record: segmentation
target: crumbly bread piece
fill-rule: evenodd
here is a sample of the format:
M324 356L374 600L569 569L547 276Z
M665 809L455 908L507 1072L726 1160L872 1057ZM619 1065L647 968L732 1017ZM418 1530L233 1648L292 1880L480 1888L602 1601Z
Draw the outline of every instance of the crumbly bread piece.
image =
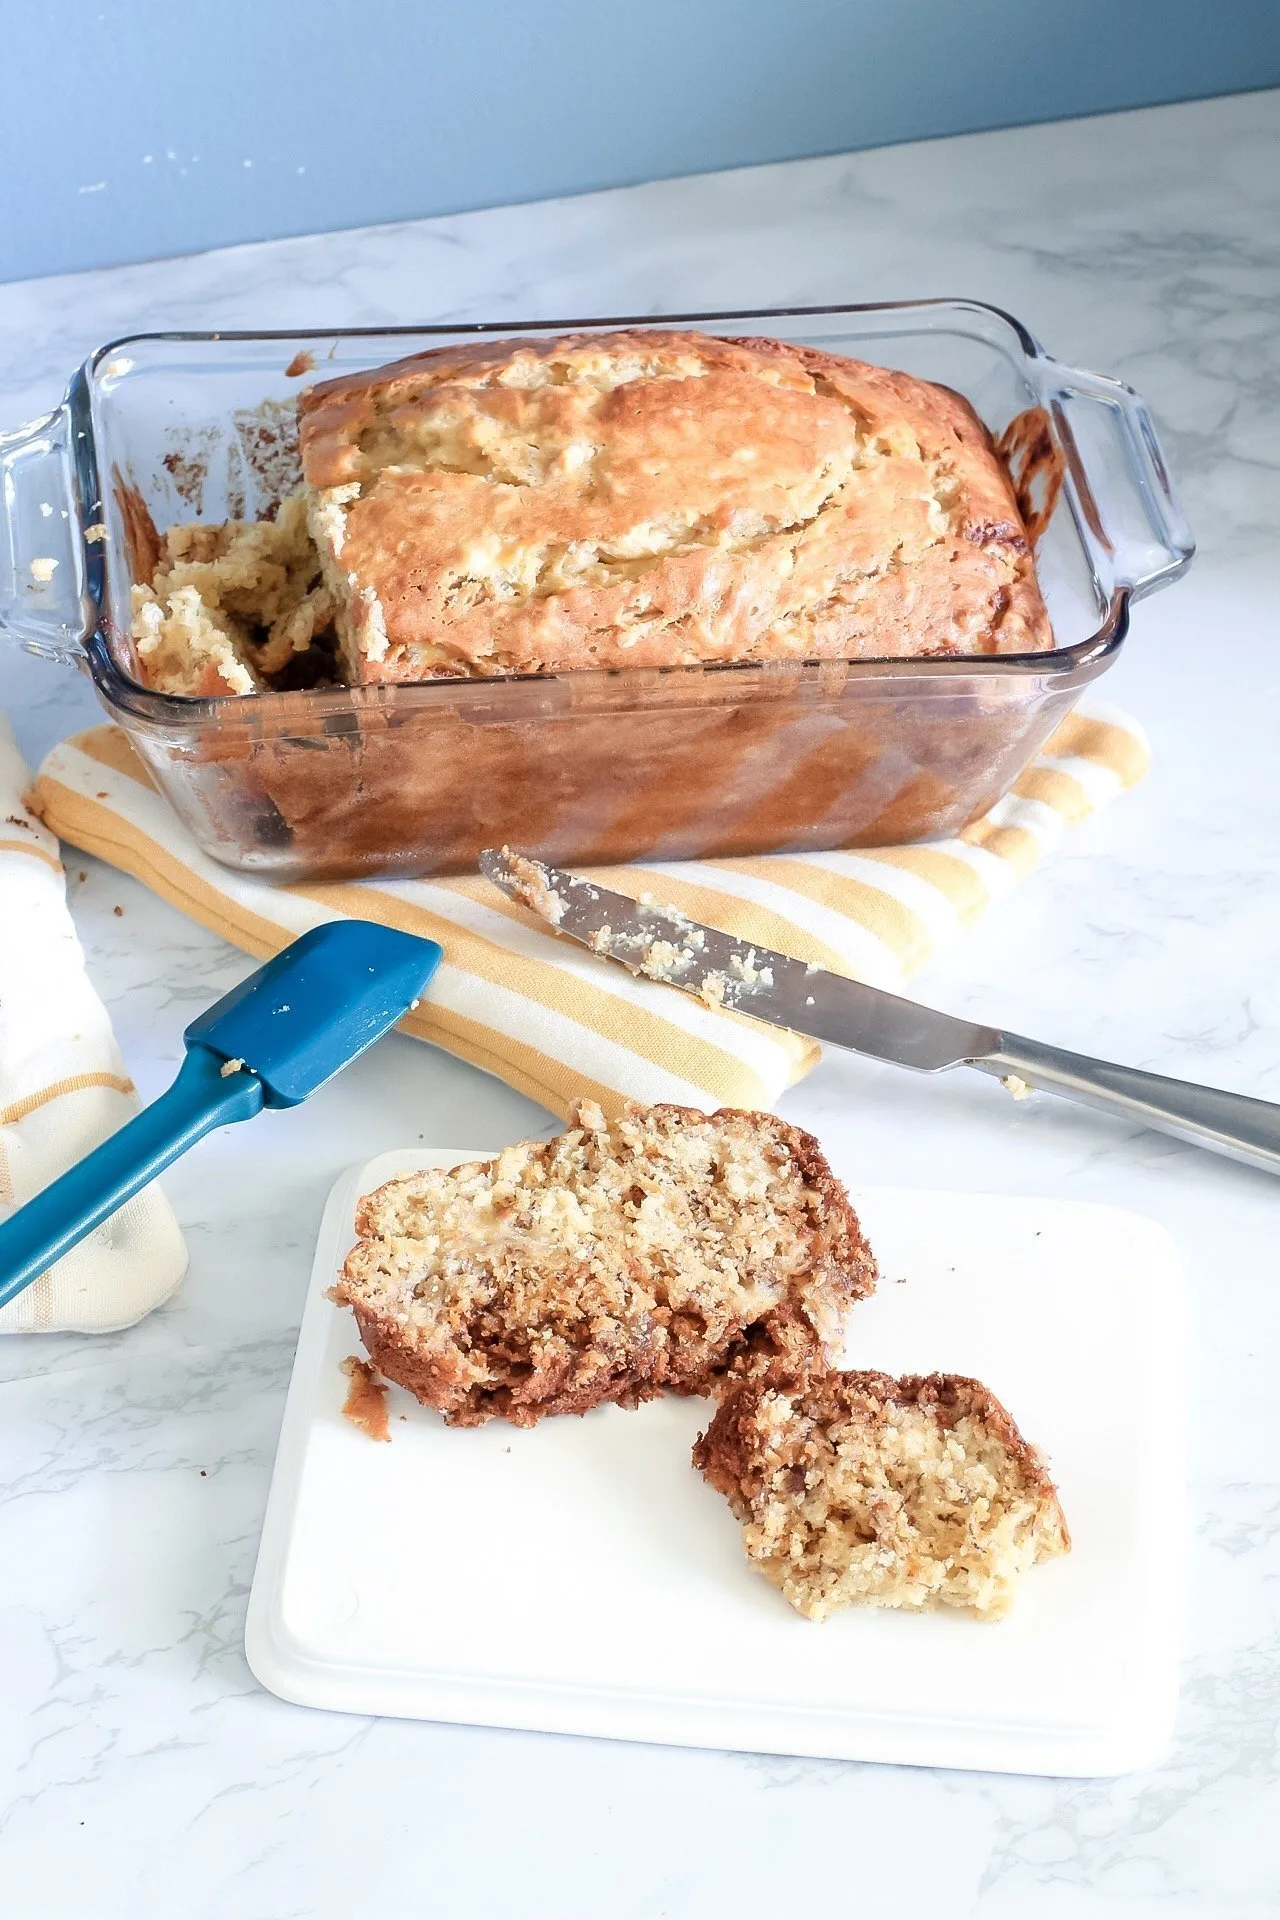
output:
M335 597L346 676L351 684L608 667L1045 651L1054 644L1012 484L976 414L952 391L882 368L769 338L734 340L676 331L624 331L609 335L470 342L315 386L299 398L300 442L313 531Z
M694 1445L693 1461L741 1520L746 1554L799 1612L816 1621L852 1604L900 1608L967 1607L992 1620L1009 1610L1020 1578L1033 1563L1069 1550L1069 1535L1057 1494L1042 1458L1022 1437L1003 1405L978 1381L944 1374L893 1379L877 1372L826 1372L795 1381L751 1380L728 1386L709 1431Z
M265 686L248 661L246 648L237 634L205 603L195 585L176 586L165 582L159 593L143 584L132 586L132 631L141 678L154 691L193 697L257 693Z
M722 1110L712 1116L675 1106L629 1107L610 1125L594 1102L582 1102L573 1127L550 1142L528 1141L508 1148L495 1159L395 1180L360 1200L356 1221L359 1236L332 1296L355 1312L362 1339L377 1369L458 1426L478 1425L497 1415L526 1426L551 1413L582 1413L607 1400L631 1406L664 1390L703 1394L730 1367L820 1364L841 1339L844 1310L874 1287L875 1267L851 1206L812 1137L767 1114Z
M322 578L320 559L308 533L306 499L300 491L283 502L274 521L179 524L165 532L150 582L134 585L132 631L141 673L149 687L165 692L204 697L265 691L296 657L306 654L333 623L336 603Z
M375 1368L357 1356L348 1356L341 1364L341 1370L350 1382L342 1411L344 1417L374 1441L389 1442L390 1434L386 1384L378 1379Z

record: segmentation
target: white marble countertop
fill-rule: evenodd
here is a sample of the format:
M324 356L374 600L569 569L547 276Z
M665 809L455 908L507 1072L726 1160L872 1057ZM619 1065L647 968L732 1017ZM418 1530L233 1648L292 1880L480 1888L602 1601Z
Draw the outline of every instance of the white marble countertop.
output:
M213 1137L167 1179L192 1258L179 1298L132 1331L108 1338L42 1337L0 1342L0 1887L12 1920L328 1920L367 1913L645 1920L886 1910L1012 1920L1178 1915L1257 1920L1280 1911L1280 1431L1274 1413L1280 1187L1269 1177L1043 1099L1016 1106L957 1076L936 1084L832 1056L782 1109L852 1155L864 1181L1066 1195L1144 1210L1170 1227L1189 1262L1193 1295L1191 1592L1185 1680L1175 1749L1155 1772L1108 1783L1057 1782L681 1751L329 1715L290 1707L258 1690L242 1656L243 1612L319 1210L335 1174L356 1157L415 1141L500 1145L548 1118L495 1081L396 1036L303 1109ZM1130 379L1155 412L1201 546L1189 580L1137 610L1133 638L1106 691L1147 722L1158 758L1144 787L1086 826L922 984L945 1005L1090 1051L1280 1099L1280 786L1273 771L1280 709L1280 94L1264 94L841 157L0 288L0 423L52 406L76 360L104 339L139 328L316 325L654 311L969 293L1014 311L1062 358ZM188 1018L244 972L244 959L93 860L71 857L73 912L133 1073L148 1096L170 1077ZM96 712L88 689L65 671L5 652L0 692L31 758Z

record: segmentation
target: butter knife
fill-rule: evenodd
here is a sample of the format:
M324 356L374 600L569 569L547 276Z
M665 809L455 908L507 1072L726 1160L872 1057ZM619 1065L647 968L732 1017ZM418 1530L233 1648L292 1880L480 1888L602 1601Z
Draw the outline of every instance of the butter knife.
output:
M1280 1105L1072 1053L1007 1031L970 1023L693 922L676 909L645 897L639 901L505 849L481 854L481 871L509 897L538 914L559 932L643 975L722 1007L894 1065L930 1074L961 1064L998 1078L1018 1099L1035 1090L1057 1094L1271 1172L1280 1172Z

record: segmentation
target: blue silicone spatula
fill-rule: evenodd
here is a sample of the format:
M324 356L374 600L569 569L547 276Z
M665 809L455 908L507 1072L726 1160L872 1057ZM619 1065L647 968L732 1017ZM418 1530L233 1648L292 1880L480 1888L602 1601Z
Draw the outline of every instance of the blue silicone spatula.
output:
M437 943L363 921L334 921L315 928L293 942L185 1029L186 1057L173 1085L147 1108L0 1225L0 1306L9 1301L217 1125L253 1118L263 1107L297 1106L381 1037L422 995L443 954Z

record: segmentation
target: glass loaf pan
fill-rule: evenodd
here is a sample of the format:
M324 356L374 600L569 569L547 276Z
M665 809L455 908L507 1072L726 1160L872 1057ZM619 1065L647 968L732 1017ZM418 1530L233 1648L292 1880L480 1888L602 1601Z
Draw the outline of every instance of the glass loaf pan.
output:
M1 438L0 627L34 651L86 667L100 696L204 851L227 866L277 879L467 872L484 846L503 843L558 862L589 864L895 844L955 834L1005 794L1086 685L1107 669L1125 641L1131 602L1180 576L1194 552L1145 407L1127 386L1058 364L1011 316L974 301L936 302L672 317L283 334L156 334L123 339L97 351L72 380L64 406L45 420ZM298 374L325 379L468 338L616 328L682 326L735 336L775 335L898 368L958 390L1005 446L1021 491L1044 518L1035 555L1058 646L1040 655L624 670L200 699L168 697L141 686L131 660L129 499L140 497L161 529L179 519L260 516L296 480L291 424ZM48 582L30 572L39 559L58 561Z

